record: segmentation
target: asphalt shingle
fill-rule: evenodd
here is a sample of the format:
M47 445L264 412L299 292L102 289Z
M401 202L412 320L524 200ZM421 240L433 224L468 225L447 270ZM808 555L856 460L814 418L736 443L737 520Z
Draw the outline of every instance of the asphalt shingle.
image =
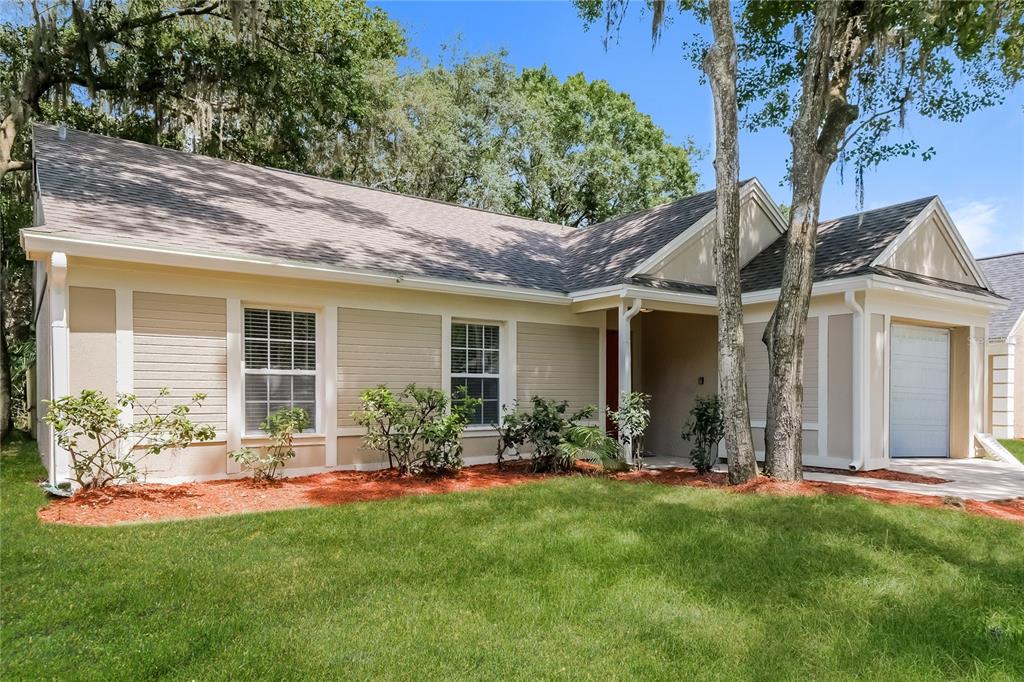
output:
M978 259L978 263L995 292L1010 301L1009 307L1004 310L993 313L989 327L989 340L1004 341L1024 314L1024 251L1004 255Z

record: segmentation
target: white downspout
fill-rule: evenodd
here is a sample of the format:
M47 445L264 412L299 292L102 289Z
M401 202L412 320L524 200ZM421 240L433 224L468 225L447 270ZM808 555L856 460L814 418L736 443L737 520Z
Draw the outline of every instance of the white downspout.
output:
M632 390L632 360L631 337L631 321L640 311L643 301L637 297L627 309L625 302L620 300L618 308L618 384L620 400L620 407L622 402L622 396L628 395ZM626 461L632 463L633 459L632 444L625 449L624 454Z
M844 296L844 303L853 313L852 369L853 411L852 419L853 453L853 458L849 468L854 471L862 469L864 465L864 408L863 403L864 389L863 374L865 346L864 341L864 309L856 300L854 291L845 291Z

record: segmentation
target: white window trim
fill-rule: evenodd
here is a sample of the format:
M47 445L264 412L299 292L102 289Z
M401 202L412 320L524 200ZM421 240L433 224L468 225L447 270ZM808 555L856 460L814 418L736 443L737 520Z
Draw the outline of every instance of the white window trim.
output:
M278 376L315 376L314 405L316 418L311 431L295 435L304 438L324 437L325 431L324 398L323 400L324 382L322 369L325 365L323 354L324 350L321 337L324 321L322 310L306 307L264 303L240 302L240 326L239 333L241 357L241 389L239 399L241 404L240 425L241 437L247 439L267 436L261 430L249 431L246 422L246 408L247 404L245 387L247 375ZM315 370L298 370L250 369L246 367L245 344L247 337L245 333L245 313L246 309L289 312L313 313L316 327L313 340L315 364Z
M509 346L509 325L506 321L496 320L475 319L443 316L442 320L446 325L446 332L443 336L444 354L445 361L442 366L445 370L446 378L444 389L451 398L451 385L452 379L463 378L494 378L498 380L498 425L502 423L504 414L503 407L506 403L507 367L506 353ZM451 339L451 333L452 327L457 324L493 326L498 328L498 374L474 374L453 372L451 368L451 354L453 347ZM498 433L492 424L468 424L465 430L470 435L489 435Z

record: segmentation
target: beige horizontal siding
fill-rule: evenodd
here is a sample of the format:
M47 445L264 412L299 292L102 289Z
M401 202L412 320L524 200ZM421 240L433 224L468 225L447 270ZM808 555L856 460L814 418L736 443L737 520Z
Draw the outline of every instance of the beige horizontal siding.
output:
M140 292L133 293L134 359L134 391L144 403L155 398L162 387L171 388L171 395L161 403L166 406L190 400L192 395L199 392L208 394L202 406L193 409L192 414L198 422L211 425L220 432L226 431L227 360L226 355L226 299Z
M767 323L748 323L744 325L744 334L748 395L751 420L765 420L768 400L769 372L768 353L762 341L762 336ZM819 368L818 345L819 330L817 317L808 318L805 338L804 361L803 422L816 423L818 418L818 400Z
M411 383L426 387L441 388L441 316L343 308L338 310L338 400L338 422L340 426L355 426L352 413L360 409L359 395L365 390L382 384L394 389L400 389Z
M517 356L518 373L517 380L517 398L521 404L526 404L535 396L561 401L567 401L573 410L589 405L600 406L599 385L599 330L591 327L529 323L518 323Z

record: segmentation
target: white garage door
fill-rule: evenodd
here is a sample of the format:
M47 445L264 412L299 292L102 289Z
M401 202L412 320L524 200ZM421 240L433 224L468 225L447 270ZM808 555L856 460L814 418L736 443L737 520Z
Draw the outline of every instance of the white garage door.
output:
M890 410L890 457L948 457L949 448L949 331L945 330L911 326L892 325L891 335Z

